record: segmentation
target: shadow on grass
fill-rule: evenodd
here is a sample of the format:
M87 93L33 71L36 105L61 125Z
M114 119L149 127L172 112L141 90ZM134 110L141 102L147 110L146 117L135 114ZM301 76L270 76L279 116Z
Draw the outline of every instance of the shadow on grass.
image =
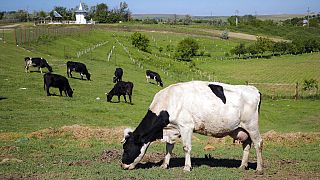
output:
M224 159L206 158L191 158L192 167L201 167L199 166L205 165L211 167L219 167L232 168L236 168L240 167L241 163L241 160L229 159ZM170 159L169 168L180 167L184 168L185 158L172 158ZM160 167L163 161L161 161L156 163L152 162L148 162L144 164L139 164L135 167L138 169L147 169L155 167ZM257 166L257 163L250 163L249 161L248 165L248 169L251 169L255 170Z
M8 98L0 96L0 100L4 100Z

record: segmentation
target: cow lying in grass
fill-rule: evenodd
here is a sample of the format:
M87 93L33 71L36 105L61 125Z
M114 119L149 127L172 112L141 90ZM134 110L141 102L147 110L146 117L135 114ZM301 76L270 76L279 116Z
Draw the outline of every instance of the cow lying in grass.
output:
M47 73L43 75L44 79L44 89L46 90L47 94L47 96L51 96L52 95L49 91L49 88L52 87L59 88L60 96L62 96L62 91L64 91L65 95L69 97L72 97L73 95L73 91L71 88L67 78L63 76L56 74Z
M110 102L111 102L113 96L118 96L118 102L120 102L120 96L122 95L124 98L125 102L127 102L126 99L126 95L128 95L130 103L130 104L132 103L132 99L133 83L131 82L126 82L120 81L118 82L117 82L109 93L106 93L107 97L107 101Z
M260 93L255 87L242 85L231 85L213 82L193 81L189 82L174 84L160 91L155 95L147 113L143 119L135 130L125 129L123 143L122 167L125 169L133 169L140 161L143 157L150 143L157 139L161 139L166 142L166 155L163 162L162 167L167 169L170 159L176 138L181 137L185 154L185 162L184 171L191 171L191 147L192 133L196 132L201 134L220 138L228 135L237 140L242 142L243 146L243 156L240 168L248 168L248 162L249 152L252 142L256 151L257 159L257 172L263 173L262 158L262 146L263 142L259 132L258 117L260 105Z
M52 72L52 68L45 59L36 57L36 58L25 57L24 60L25 58L25 72L29 72L29 67L34 66L32 67L37 67L40 72L42 73L42 68L46 68L45 67L50 71L48 72Z

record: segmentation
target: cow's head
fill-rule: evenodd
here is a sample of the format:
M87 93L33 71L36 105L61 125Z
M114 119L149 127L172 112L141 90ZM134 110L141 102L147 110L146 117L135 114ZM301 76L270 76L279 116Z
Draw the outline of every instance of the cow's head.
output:
M52 68L49 64L48 67L47 67L49 71L49 72L53 72Z
M67 91L68 97L72 97L73 95L73 90L71 88L67 89Z
M163 87L163 83L164 82L160 81L160 86Z
M133 169L141 160L146 152L147 149L151 142L156 141L154 140L163 138L163 128L169 124L169 115L167 111L161 111L158 117L156 114L149 110L145 117L135 131L130 130L126 129L124 131L124 138L122 142L124 142L123 146L122 165L122 169Z
M116 83L117 81L117 77L115 75L113 78L113 83Z
M89 73L87 73L86 76L87 80L91 80L90 77L91 79L91 74Z
M108 92L110 93L107 93L107 102L111 102L113 96L112 93Z
M122 168L125 169L133 169L140 161L143 157L148 147L151 142L146 142L146 143L141 141L141 137L138 135L137 134L135 135L130 131L128 131L126 135L125 133L123 148L122 163Z

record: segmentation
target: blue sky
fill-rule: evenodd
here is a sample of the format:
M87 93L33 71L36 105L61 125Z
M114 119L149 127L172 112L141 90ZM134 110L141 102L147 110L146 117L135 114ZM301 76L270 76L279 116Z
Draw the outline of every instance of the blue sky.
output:
M263 15L274 14L305 14L309 6L311 12L320 12L320 0L126 0L132 13L135 14L187 14L195 16L196 15L210 15L219 16L224 15L229 16L234 14L237 9L240 15L251 14ZM0 11L6 11L22 9L32 12L34 10L38 11L41 10L48 11L52 10L54 6L63 6L68 8L72 8L76 6L80 3L80 0L1 0L0 3ZM117 7L122 0L81 0L81 1L91 6L100 3L106 3L110 8Z

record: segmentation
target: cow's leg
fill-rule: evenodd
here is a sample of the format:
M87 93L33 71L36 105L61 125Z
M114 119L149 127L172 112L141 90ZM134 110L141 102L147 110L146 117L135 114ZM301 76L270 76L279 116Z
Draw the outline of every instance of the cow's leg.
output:
M251 139L247 139L247 140L243 142L242 147L243 145L243 155L241 164L239 168L242 169L247 169L248 167L249 153L251 146L252 142Z
M49 91L49 86L47 84L46 87L47 96L50 96L51 95Z
M193 130L191 128L183 127L180 130L181 134L181 138L183 143L183 149L185 153L185 162L184 171L191 171L192 166L191 165L191 159L192 139L192 134Z
M29 68L28 67L26 64L25 69L26 74L27 73Z
M83 74L81 73L80 72L81 80L83 80Z
M162 168L167 169L168 167L171 156L174 146L174 144L166 143L166 155L161 166Z
M132 99L130 94L128 95L129 97L130 104L132 104Z
M120 96L122 95L118 95L118 102L120 102Z
M63 89L61 88L59 88L60 96L62 96L62 93Z
M263 141L261 137L260 133L257 129L253 128L255 129L251 131L249 130L248 132L253 143L256 150L257 160L257 168L256 170L258 174L263 174L263 164L262 155Z
M127 102L126 99L126 95L123 95L125 102Z

